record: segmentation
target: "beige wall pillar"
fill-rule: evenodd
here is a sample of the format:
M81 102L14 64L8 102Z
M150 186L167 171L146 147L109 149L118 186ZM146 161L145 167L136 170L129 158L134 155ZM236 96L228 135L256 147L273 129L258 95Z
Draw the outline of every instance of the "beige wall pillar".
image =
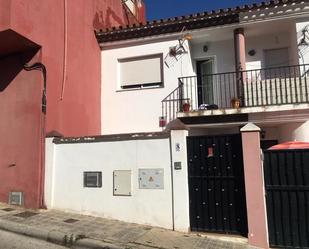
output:
M242 137L242 142L244 166L245 183L246 193L247 210L248 220L248 236L249 244L258 247L268 249L268 237L266 209L264 185L263 170L262 165L260 145L260 128L252 123L249 123L240 129Z
M239 28L234 30L234 39L235 57L235 63L236 71L242 71L246 70L246 56L245 39L244 30L243 28Z
M174 230L184 232L188 232L190 229L189 201L188 176L187 153L187 142L188 130L171 130L171 145L172 165L173 201L174 213L173 211L174 219ZM178 164L178 168L176 167Z
M246 83L246 73L242 72L243 73L238 73L241 71L245 71L246 69L246 55L244 28L239 28L234 30L234 39L235 59L235 68L237 73L236 78L237 76L237 96L233 96L239 98L243 101L244 94L243 93L243 85L245 81Z

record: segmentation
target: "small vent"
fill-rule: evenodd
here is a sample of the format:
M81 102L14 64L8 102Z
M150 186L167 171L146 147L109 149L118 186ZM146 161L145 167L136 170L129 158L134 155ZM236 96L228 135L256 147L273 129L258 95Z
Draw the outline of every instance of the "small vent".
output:
M102 172L84 172L84 187L101 188L102 186Z
M17 205L22 206L24 202L24 197L23 192L10 192L9 195L9 204L12 205Z

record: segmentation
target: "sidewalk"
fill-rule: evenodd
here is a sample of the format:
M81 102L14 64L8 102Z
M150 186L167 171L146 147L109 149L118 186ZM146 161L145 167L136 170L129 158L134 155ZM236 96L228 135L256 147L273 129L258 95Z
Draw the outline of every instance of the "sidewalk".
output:
M215 240L213 236L209 237L196 234L186 234L163 229L106 219L57 211L51 210L44 210L36 211L23 209L6 205L0 203L0 229L22 234L75 248L83 248L130 249L149 249L153 248L168 249L228 249L245 249L254 248L248 246L245 241L238 241L235 238L233 242L225 240L218 236Z

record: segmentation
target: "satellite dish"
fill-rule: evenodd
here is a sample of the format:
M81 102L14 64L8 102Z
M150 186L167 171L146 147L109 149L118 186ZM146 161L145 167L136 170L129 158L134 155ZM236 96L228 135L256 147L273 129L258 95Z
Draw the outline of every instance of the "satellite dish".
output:
M174 64L178 62L183 55L188 53L184 45L185 41L191 40L192 38L192 37L189 33L182 35L180 39L178 39L178 44L174 46L170 47L168 54L165 56L164 61L165 65L169 68L173 66ZM182 33L184 32L185 28L186 27L184 27L181 32Z
M302 30L298 32L297 36L298 40L298 50L299 56L302 60L303 65L304 64L308 63L307 62L305 58L305 57L309 52L309 25L306 25Z
M303 30L302 28L301 33L299 41L298 46L308 46L309 44L309 27L308 24Z

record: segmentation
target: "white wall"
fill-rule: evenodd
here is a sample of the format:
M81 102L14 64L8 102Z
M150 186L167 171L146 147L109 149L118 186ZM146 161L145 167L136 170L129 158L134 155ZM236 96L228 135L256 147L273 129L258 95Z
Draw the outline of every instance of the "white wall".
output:
M56 155L55 152L55 145L53 142L53 138L46 138L45 143L45 171L44 198L45 206L50 207L52 206L53 192L53 185L55 162Z
M113 49L103 50L101 55L102 61L102 84L101 89L102 93L101 97L102 113L102 134L106 134L160 131L159 122L159 117L162 115L161 110L161 101L175 89L178 85L178 77L192 75L192 66L190 52L186 54L176 63L170 69L164 65L164 88L156 88L132 90L120 90L118 59L134 57L162 53L164 57L169 52L169 48L178 44L177 40L171 41L165 41L126 47ZM138 68L135 72L138 73Z
M195 65L196 61L206 59L210 57L214 57L215 59L215 72L221 73L224 72L228 72L235 71L234 47L234 43L232 39L230 40L218 41L208 42L206 37L204 42L195 43L191 46L192 48L192 57ZM203 51L203 46L206 44L208 48L208 51L206 52Z
M150 225L173 229L172 202L171 173L171 166L170 145L169 138L161 138L163 139L139 140L109 142L66 144L62 144L54 145L55 149L54 159L54 163L46 162L46 186L49 186L46 203L48 208L76 212L84 214L91 214L103 217L112 218L124 221ZM139 189L138 172L139 168L160 168L164 169L164 189ZM113 170L132 170L132 196L113 196ZM83 188L83 171L102 171L102 188ZM52 149L49 143L47 150ZM182 183L187 186L187 181ZM47 151L47 154L54 154Z
M291 38L288 32L286 33L275 33L274 31L274 34L255 36L257 37L247 37L246 40L246 51L248 52L249 51L253 49L257 52L254 56L249 56L247 52L246 59L247 63L246 62L247 70L249 70L263 68L265 67L264 56L264 50L268 49L287 48L288 48L289 52L289 58L286 58L289 63L289 64L293 64L293 54L297 54L297 51L293 50L291 47Z
M278 143L282 143L287 142L294 141L309 142L309 121L305 121L307 122L286 122L281 124L277 124L272 127L262 127L261 129L266 132L265 133L266 137L262 140L278 140Z
M302 62L300 62L298 47L298 40L297 35L296 24L294 20L293 23L292 21L289 30L291 31L289 32L290 38L291 47L290 54L291 65L295 65L302 64Z
M305 142L309 142L309 121L305 121L307 122L302 122L288 123L283 125L279 127L279 137L280 143L291 141L298 141Z
M264 62L264 50L267 49L285 48L289 48L289 53L290 57L286 59L289 60L290 64L295 64L295 54L297 58L297 51L295 48L295 35L294 30L289 30L289 32L281 33L266 34L262 35L254 36L247 36L245 28L246 50L246 64L247 70L260 69L261 67L265 67ZM215 68L215 72L220 73L227 72L231 72L235 71L234 45L234 41L232 39L228 40L208 42L206 37L204 42L194 43L192 46L192 55L194 65L195 61L205 59L210 57L214 57L216 65ZM248 51L252 50L253 48L257 53L253 56L248 56ZM208 47L208 52L203 52L203 47L206 43ZM292 34L293 36L289 35Z

